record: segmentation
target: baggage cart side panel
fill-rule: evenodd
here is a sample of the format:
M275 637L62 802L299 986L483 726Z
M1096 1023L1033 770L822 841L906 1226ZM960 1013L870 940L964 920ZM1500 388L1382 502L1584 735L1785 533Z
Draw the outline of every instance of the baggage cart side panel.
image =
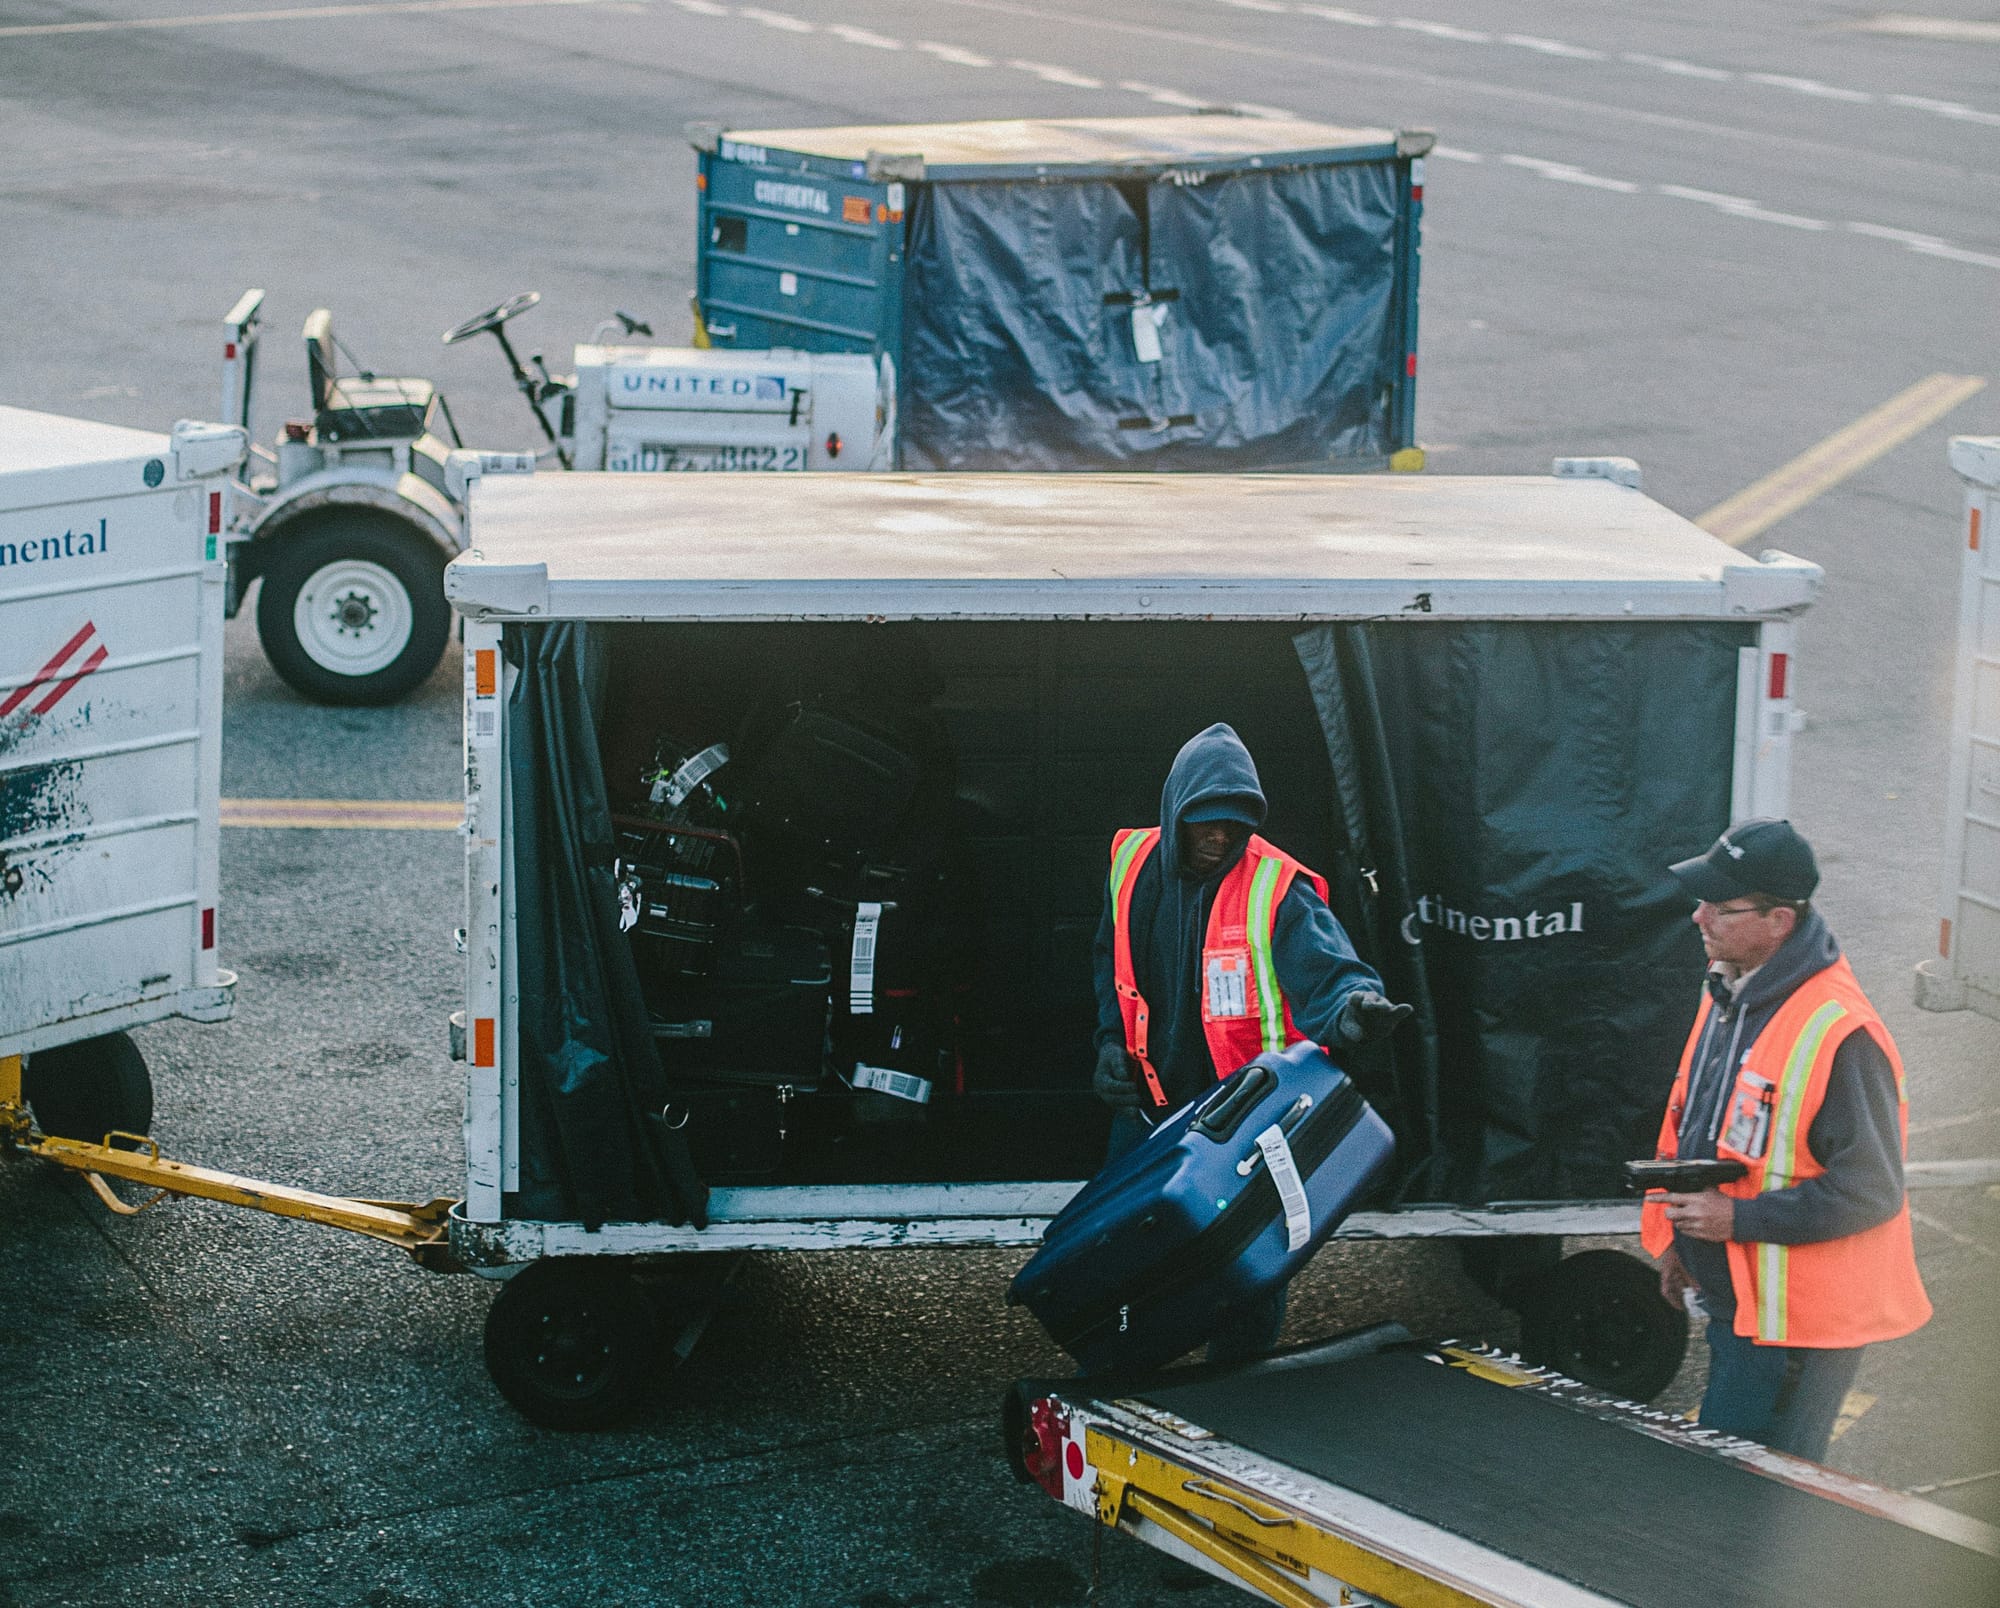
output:
M504 702L500 696L501 628L489 622L466 621L464 651L464 754L466 797L466 1101L463 1127L466 1153L465 1216L472 1222L497 1222L501 1215L503 1152L499 1039L506 1024L502 1008L503 925L502 866L511 848L505 837Z

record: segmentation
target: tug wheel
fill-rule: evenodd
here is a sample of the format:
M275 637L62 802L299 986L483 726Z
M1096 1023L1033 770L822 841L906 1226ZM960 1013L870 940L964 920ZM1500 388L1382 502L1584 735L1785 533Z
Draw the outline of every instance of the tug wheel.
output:
M487 1316L483 1351L488 1371L502 1396L526 1417L545 1428L569 1431L605 1429L629 1419L642 1403L659 1347L658 1322L626 1265L615 1259L572 1257L535 1262L504 1283Z
M1527 1360L1624 1399L1644 1403L1660 1393L1678 1374L1687 1348L1689 1321L1685 1311L1668 1303L1660 1294L1656 1269L1618 1250L1594 1249L1569 1256L1543 1275L1521 1298L1521 1352Z

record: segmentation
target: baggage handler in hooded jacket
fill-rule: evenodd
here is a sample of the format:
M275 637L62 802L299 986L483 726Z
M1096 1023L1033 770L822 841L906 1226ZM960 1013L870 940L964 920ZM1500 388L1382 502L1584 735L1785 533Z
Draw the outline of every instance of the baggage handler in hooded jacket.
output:
M1699 1423L1808 1458L1821 1459L1866 1345L1912 1333L1932 1314L1916 1268L1903 1176L1907 1114L1903 1068L1896 1048L1811 900L1819 879L1813 850L1786 821L1757 818L1731 827L1706 855L1670 867L1697 905L1693 916L1712 964L1661 1129L1658 1156L1741 1161L1748 1173L1718 1190L1650 1197L1644 1208L1644 1242L1661 1264L1661 1293L1676 1302L1693 1288L1709 1317L1710 1374Z
M1231 726L1217 722L1181 748L1162 788L1159 828L1128 828L1114 835L1105 905L1095 946L1098 1058L1093 1088L1116 1111L1107 1162L1134 1148L1158 1118L1195 1098L1262 1052L1306 1040L1334 1047L1382 1038L1413 1011L1382 996L1379 976L1359 958L1327 904L1325 880L1257 835L1267 807L1252 757ZM1210 1343L1211 1360L1239 1360L1267 1352L1275 1343L1285 1309L1283 1290L1235 1311Z

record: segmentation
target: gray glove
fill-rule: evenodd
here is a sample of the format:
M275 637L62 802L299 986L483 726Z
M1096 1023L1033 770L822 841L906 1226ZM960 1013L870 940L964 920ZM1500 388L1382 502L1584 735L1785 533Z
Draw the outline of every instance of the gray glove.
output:
M1134 1067L1122 1045L1109 1043L1100 1047L1093 1079L1093 1091L1100 1100L1114 1109L1137 1109L1143 1102Z
M1337 1023L1339 1036L1344 1043L1355 1045L1373 1042L1385 1038L1414 1013L1414 1006L1393 1003L1381 994L1370 989L1349 994L1343 1005Z

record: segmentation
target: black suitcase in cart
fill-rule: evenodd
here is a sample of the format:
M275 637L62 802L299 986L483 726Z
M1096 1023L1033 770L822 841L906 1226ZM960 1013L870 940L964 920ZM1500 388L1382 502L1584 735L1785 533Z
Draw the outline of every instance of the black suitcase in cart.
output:
M1140 1146L1101 1172L1049 1223L1041 1248L1013 1280L1008 1303L1024 1304L1088 1373L1161 1367L1209 1338L1225 1311L1266 1294L1296 1274L1356 1204L1393 1154L1394 1142L1386 1125L1318 1046L1304 1043L1260 1056L1205 1096L1163 1120Z

